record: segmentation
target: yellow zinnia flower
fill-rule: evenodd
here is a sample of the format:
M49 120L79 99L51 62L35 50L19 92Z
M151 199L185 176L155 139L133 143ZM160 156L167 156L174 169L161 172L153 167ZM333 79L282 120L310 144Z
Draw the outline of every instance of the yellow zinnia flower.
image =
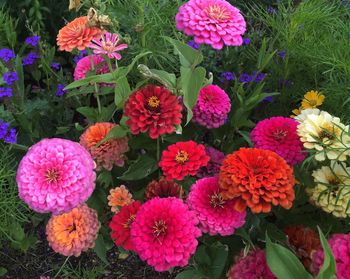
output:
M304 95L304 98L301 105L302 107L302 109L315 108L316 108L322 104L325 98L325 96L319 92L317 91L311 90Z

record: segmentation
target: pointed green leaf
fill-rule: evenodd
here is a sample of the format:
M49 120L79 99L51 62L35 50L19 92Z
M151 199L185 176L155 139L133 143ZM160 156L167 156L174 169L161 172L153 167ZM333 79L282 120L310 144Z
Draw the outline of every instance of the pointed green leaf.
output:
M109 263L106 256L107 250L105 246L104 240L102 235L100 234L99 234L95 242L95 244L94 251L97 255L104 263L108 265Z
M146 155L141 155L136 162L132 164L124 174L117 179L119 179L127 181L134 180L138 180L142 179L146 177L158 169L158 162L153 158Z
M122 126L118 125L119 126L114 126L109 132L104 139L97 143L97 146L99 146L105 142L112 139L125 137L129 131L127 127Z
M128 98L131 92L131 90L130 86L126 77L123 77L118 79L118 83L116 84L114 94L115 92L114 99L115 105L119 108L123 108L124 104Z

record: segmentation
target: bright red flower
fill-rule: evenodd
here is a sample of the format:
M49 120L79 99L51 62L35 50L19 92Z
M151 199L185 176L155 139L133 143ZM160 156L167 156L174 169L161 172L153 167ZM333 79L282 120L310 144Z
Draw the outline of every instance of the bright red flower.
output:
M177 183L176 182L167 180L165 177L160 177L159 181L155 180L152 180L147 186L145 192L145 200L149 200L153 198L158 197L162 198L171 197L184 198L185 194L184 189L183 191L182 186Z
M159 164L168 180L182 180L186 175L190 175L194 176L201 167L206 166L210 158L206 154L204 145L195 143L194 141L188 141L186 142L178 142L169 146L168 149L163 151L161 160Z
M126 123L130 126L132 134L144 133L149 130L151 139L155 139L164 134L172 134L175 130L175 126L181 124L182 113L181 115L182 107L178 101L177 97L164 87L152 85L147 86L138 90L131 95L126 103L124 112L125 116L130 117Z
M112 219L109 226L112 231L111 236L117 246L122 246L126 250L133 250L133 244L130 238L130 231L131 225L135 219L138 211L141 206L141 204L138 200L128 205L122 207L120 212L117 213Z

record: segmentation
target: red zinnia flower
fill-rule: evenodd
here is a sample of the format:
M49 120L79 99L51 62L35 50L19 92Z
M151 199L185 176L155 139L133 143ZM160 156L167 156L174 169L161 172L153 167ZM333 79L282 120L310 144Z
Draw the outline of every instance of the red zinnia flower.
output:
M157 197L163 198L170 197L184 198L185 194L184 190L183 190L181 185L178 184L173 181L167 181L165 177L161 177L158 182L157 180L152 180L147 186L145 192L145 199L148 200Z
M182 113L181 115L182 106L179 103L176 96L172 94L169 90L164 87L152 85L147 86L138 90L131 95L126 103L124 112L125 116L129 117L127 123L130 127L133 134L145 133L148 129L150 132L150 136L153 140L159 137L159 136L167 133L170 134L175 131L175 125L181 124Z
M109 226L112 231L111 236L117 246L122 246L126 250L133 250L133 246L132 242L130 238L130 231L131 225L135 219L138 211L141 206L141 204L138 200L128 205L122 207L120 212L117 213L112 219Z
M226 157L221 167L219 177L219 182L221 190L221 194L224 199L230 199L237 198L237 202L235 205L235 209L242 212L247 206L251 209L253 213L270 212L272 205L280 205L286 209L290 208L295 197L293 187L295 183L295 179L293 175L293 169L287 164L285 160L275 153L271 151L252 148L243 148Z
M195 176L200 167L206 166L210 158L206 154L204 145L195 143L194 141L189 141L185 142L178 142L169 146L168 149L163 151L161 160L159 164L167 179L170 180L176 179L177 180L182 180L186 175L190 175Z

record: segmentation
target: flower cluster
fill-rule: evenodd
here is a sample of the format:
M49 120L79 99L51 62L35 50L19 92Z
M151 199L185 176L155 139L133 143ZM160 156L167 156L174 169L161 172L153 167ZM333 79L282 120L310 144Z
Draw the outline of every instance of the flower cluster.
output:
M1 120L0 121L0 139L4 140L5 143L13 143L13 144L17 142L17 134L16 129L10 127L10 123L5 122Z
M4 48L0 49L0 60L1 58L4 62L8 62L16 57L15 53L11 50L7 48Z
M298 115L304 110L309 109L316 109L323 104L325 97L322 93L317 91L312 90L307 92L306 92L299 108L292 111L294 115L290 116L293 118Z

